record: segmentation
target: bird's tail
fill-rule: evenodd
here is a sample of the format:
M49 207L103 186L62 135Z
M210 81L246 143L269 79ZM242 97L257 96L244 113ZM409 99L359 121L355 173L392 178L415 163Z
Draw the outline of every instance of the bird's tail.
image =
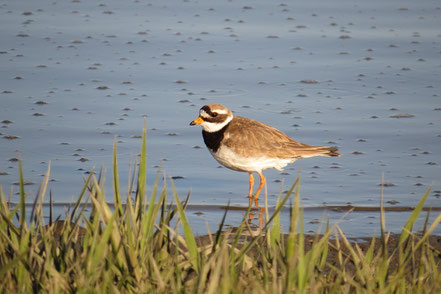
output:
M338 150L338 148L334 147L324 147L326 148L328 152L327 153L328 156L335 157L340 157L341 155L337 152Z
M322 156L337 157L341 156L337 151L339 150L338 149L334 147L320 146L305 146L305 147L301 149L297 149L295 155L299 158L306 158L318 156Z

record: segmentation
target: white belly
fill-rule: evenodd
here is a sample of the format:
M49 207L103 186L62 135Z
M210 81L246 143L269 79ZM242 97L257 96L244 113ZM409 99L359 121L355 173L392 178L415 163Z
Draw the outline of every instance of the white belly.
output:
M295 161L295 158L282 159L278 158L272 158L264 156L252 157L246 157L238 155L228 148L223 146L218 149L216 153L210 151L213 157L220 163L226 167L237 171L248 172L260 172L263 170L270 168L274 168L277 170L282 171L286 165Z

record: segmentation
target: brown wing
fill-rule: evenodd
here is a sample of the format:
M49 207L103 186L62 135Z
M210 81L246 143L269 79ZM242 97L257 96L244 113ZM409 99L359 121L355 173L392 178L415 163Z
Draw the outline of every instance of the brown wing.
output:
M235 116L228 126L227 132L230 137L224 138L224 143L231 148L234 148L237 152L243 156L258 156L264 154L270 154L275 157L282 158L297 158L317 156L339 156L335 152L335 148L331 148L322 146L312 146L295 141L282 132L272 127L257 121L251 119Z

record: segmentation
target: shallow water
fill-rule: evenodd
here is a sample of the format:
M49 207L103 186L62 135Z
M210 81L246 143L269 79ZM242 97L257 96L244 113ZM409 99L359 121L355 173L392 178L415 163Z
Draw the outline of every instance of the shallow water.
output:
M147 117L149 185L153 182L158 165L170 176L174 176L179 195L184 198L191 188L191 205L221 205L247 206L247 175L219 167L204 146L200 128L188 125L204 104L217 102L226 105L237 114L262 121L280 129L298 141L314 145L337 145L343 156L339 158L315 158L300 160L287 167L283 173L272 170L264 171L268 181L268 204L273 207L280 190L287 190L301 170L301 204L306 207L337 205L379 206L381 176L385 179L384 197L386 206L414 206L429 187L433 186L426 206L441 207L441 97L441 4L437 1L309 1L278 3L267 1L229 1L199 2L195 1L125 2L107 0L40 3L36 1L0 1L0 106L0 174L0 182L7 195L12 188L12 201L17 201L17 165L14 161L19 151L24 164L25 179L36 184L25 186L33 196L51 160L51 190L56 203L73 202L80 192L84 174L94 168L106 166L110 185L112 147L113 139L117 138L121 182L125 188L130 166L139 150L144 117ZM378 230L378 213L357 213L347 217L345 232L364 235ZM208 210L204 213L192 215L192 222L199 233L206 230L205 222L215 227L222 217L222 210ZM389 230L399 231L407 216L404 212L387 213ZM241 219L241 212L229 220L233 227ZM319 220L323 212L308 215L308 210L304 217ZM113 199L109 185L107 196L109 201Z

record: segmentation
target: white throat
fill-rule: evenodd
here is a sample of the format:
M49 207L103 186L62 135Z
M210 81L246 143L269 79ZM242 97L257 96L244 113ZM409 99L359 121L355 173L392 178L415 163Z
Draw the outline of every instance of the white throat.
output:
M233 115L230 115L225 121L221 123L214 123L205 121L200 125L203 127L204 131L211 133L216 132L220 130L226 126L233 118Z

